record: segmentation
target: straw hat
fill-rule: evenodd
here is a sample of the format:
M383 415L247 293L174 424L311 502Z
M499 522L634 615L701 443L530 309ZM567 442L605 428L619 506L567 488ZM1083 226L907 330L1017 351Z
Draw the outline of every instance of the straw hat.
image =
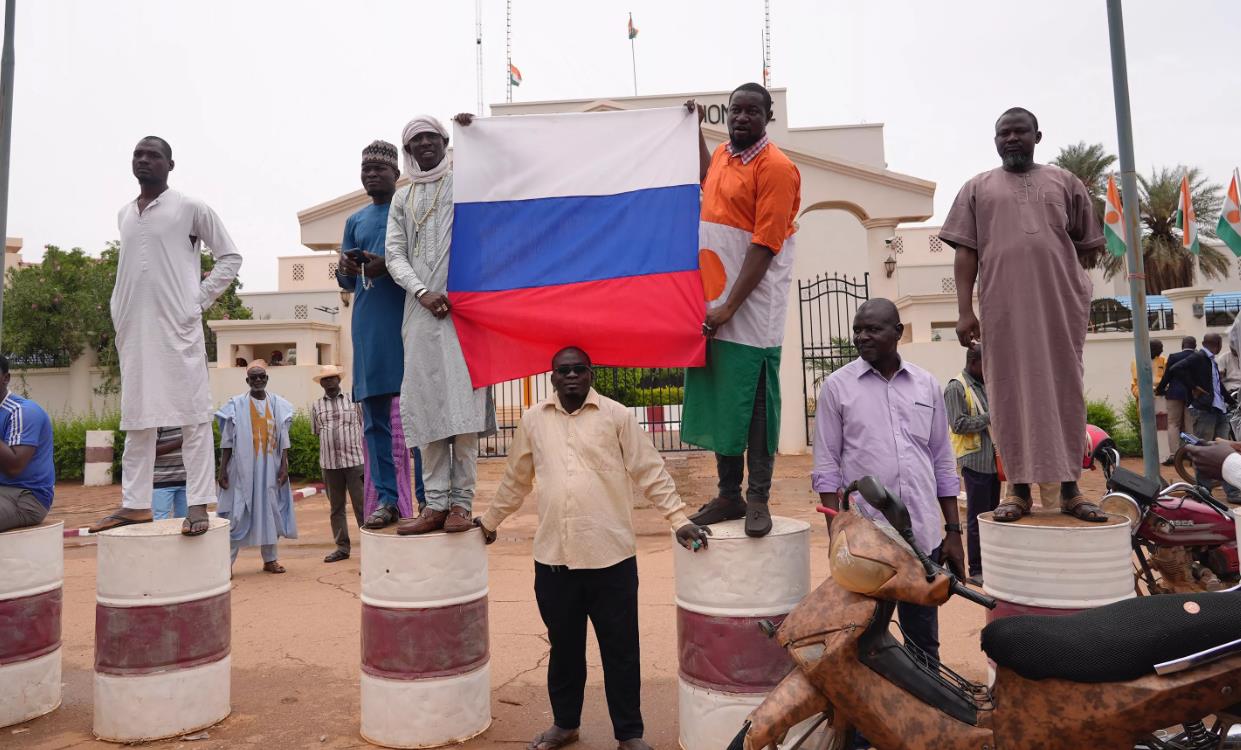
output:
M311 379L318 384L323 378L336 377L340 377L343 375L343 371L339 366L333 365L323 365L318 373Z

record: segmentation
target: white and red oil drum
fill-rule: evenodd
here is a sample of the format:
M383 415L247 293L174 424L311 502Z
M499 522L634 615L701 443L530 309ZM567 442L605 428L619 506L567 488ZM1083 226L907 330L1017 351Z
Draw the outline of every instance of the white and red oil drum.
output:
M101 739L128 743L172 737L206 728L226 718L230 712L230 654L231 634L229 521L212 517L207 533L190 538L181 534L183 519L169 519L111 529L98 535L94 697L94 734Z
M361 713L361 736L370 743L391 748L424 748L463 742L485 731L491 723L487 558L481 529L451 534L442 532L400 537L391 526L382 530L362 530Z
M1067 615L1136 596L1129 520L1119 515L1109 515L1107 522L1088 522L1060 512L1044 511L1029 514L1014 522L996 522L991 511L978 516L985 592L997 600L997 606L987 614L987 622L1014 615ZM994 666L989 663L988 682L994 682Z
M56 521L0 533L0 727L7 727L51 712L61 704L61 625L63 570L63 522Z
M675 543L674 556L679 664L679 745L685 750L716 750L728 746L748 715L795 666L789 654L758 627L762 619L778 624L810 591L809 523L774 515L770 534L760 538L746 537L742 519L712 525L707 549L692 553ZM800 736L795 728L788 736Z

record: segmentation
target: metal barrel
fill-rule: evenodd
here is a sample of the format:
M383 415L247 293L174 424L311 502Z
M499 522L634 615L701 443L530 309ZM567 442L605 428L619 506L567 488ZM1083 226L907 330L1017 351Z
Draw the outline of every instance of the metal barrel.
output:
M1114 515L1102 524L1082 521L1064 513L1048 512L1030 514L1014 522L996 522L989 511L978 516L985 592L997 600L997 607L987 613L987 623L1003 617L1026 614L1065 615L1135 597L1130 528L1128 519ZM994 665L989 661L988 682L994 683Z
M98 535L94 697L94 734L101 739L118 742L135 742L172 737L209 727L230 715L230 655L231 634L229 521L212 517L208 532L195 538L181 535L182 519L170 519L112 529Z
M56 521L0 533L0 727L7 727L51 712L61 704L61 629L63 566L63 522Z
M777 623L810 592L809 523L776 515L771 532L763 538L746 537L741 519L713 525L708 550L695 553L675 544L674 556L679 664L679 745L685 750L717 750L728 745L748 715L794 666L791 656L760 629L759 622L766 619ZM799 736L795 728L790 737Z
M422 748L460 743L485 731L491 724L487 558L481 530L399 537L392 527L380 531L362 529L361 662L361 735L370 743L391 748Z

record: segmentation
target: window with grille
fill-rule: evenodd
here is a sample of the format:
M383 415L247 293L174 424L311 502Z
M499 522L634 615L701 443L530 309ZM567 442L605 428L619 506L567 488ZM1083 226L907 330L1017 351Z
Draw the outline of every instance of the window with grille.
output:
M299 304L294 306L294 319L308 319L308 306L304 304Z
M929 249L931 253L938 253L943 251L943 245L941 240L938 235L930 235L929 240Z
M328 264L328 274L329 280L335 281L338 265L335 261Z
M895 254L902 254L904 250L903 249L903 237L897 236L892 239L890 247Z
M941 280L941 284L942 292L946 294L949 293L956 293L956 288L955 279L952 277L943 277Z
M302 281L305 277L305 266L301 263L294 263L292 269L292 278L296 281Z

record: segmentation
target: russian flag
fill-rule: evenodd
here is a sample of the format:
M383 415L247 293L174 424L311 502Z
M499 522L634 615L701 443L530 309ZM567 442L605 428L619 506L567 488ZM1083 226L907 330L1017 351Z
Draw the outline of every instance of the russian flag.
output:
M580 346L599 364L640 367L702 366L706 345L700 330L706 306L697 258L700 201L697 115L679 107L615 112L511 116L475 119L469 127L454 126L454 220L447 292L452 304L452 317L475 388L547 371L553 354L566 345Z

